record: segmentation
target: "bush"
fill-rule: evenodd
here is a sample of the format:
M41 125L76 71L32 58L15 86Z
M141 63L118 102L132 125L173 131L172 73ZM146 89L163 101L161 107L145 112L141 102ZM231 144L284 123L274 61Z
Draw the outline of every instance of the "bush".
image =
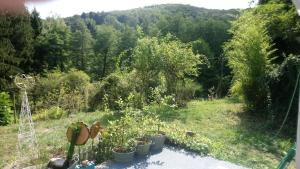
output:
M55 106L58 106L63 109L70 113L78 112L79 111L88 109L88 102L90 90L92 89L92 85L90 83L90 78L87 74L82 71L77 70L73 69L66 73L63 73L59 71L55 71L47 73L45 77L36 77L36 84L32 90L30 91L34 105L33 107L36 112L40 110L49 109Z
M182 107L186 105L187 101L191 100L191 99L195 98L196 93L201 93L202 89L200 85L193 81L189 79L186 79L182 85L178 85L176 91L176 102L179 107Z
M91 96L91 100L89 102L90 107L95 110L96 109L100 109L104 110L105 108L106 107L113 110L120 110L120 108L117 102L120 98L124 100L131 94L129 93L134 93L135 86L134 85L136 84L133 84L134 80L132 80L132 74L126 73L115 73L111 74L102 81L97 84L96 85L96 90L93 96ZM139 97L138 95L135 96Z
M0 95L0 124L1 126L6 125L10 123L12 119L12 108L11 110L12 105L9 95L9 94L5 92L1 92Z
M43 120L55 119L59 119L63 117L67 116L67 112L62 109L63 108L57 107L50 107L52 108L48 109L41 110L41 112L34 115L33 114L33 119L34 121Z

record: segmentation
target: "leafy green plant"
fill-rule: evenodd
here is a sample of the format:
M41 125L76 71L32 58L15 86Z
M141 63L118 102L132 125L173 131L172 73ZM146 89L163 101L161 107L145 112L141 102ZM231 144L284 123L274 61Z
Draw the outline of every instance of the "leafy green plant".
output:
M33 115L33 120L35 121L42 120L55 119L59 119L63 117L67 116L67 112L65 111L61 108L57 106L55 106L48 109L41 110L41 112Z
M251 12L244 12L242 16L236 21L234 23L231 29L231 33L233 33L233 37L230 41L226 43L224 48L225 54L228 59L228 63L233 72L233 82L231 88L231 94L238 95L242 96L246 103L249 110L255 110L255 112L260 112L268 107L269 103L269 96L270 96L268 83L267 78L267 72L272 68L271 61L271 56L275 51L271 43L271 39L267 31L267 24L263 17L255 15Z
M116 141L115 145L114 150L118 152L131 152L135 149L134 134L135 134L132 129L132 125L134 124L134 119L127 113L119 119L114 122L116 126L113 129L113 133L110 133L114 135L115 135L117 139L114 141ZM111 124L113 124L112 122Z
M31 93L32 99L34 103L32 108L37 112L42 111L46 109L50 109L53 107L59 107L63 109L69 113L75 113L79 111L88 109L88 99L90 98L89 94L92 89L90 81L90 77L82 71L72 69L68 72L62 72L58 70L47 73L44 77L36 77L36 85L28 92Z
M1 92L0 95L0 126L2 125L6 125L10 123L12 119L12 111L11 109L12 105L11 101L9 97L9 94L5 92Z

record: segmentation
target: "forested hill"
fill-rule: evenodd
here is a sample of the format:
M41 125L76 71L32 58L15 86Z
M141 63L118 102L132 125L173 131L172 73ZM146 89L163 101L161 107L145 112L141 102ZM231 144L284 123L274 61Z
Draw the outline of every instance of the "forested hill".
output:
M211 19L218 20L222 20L226 21L236 17L240 10L231 9L233 10L227 10L209 9L196 7L194 6L178 4L163 4L165 5L160 5L148 6L143 8L139 8L128 10L119 11L105 12L94 12L84 13L80 16L84 19L87 18L91 18L95 20L97 24L101 24L105 23L105 16L112 16L116 18L120 22L129 25L133 26L137 24L142 24L144 20L142 19L149 19L146 21L155 22L164 17L182 16L183 18L188 19L194 20L201 19L207 20Z
M219 95L223 95L227 93L230 81L230 77L227 77L229 71L224 64L221 57L222 51L222 44L230 39L230 34L227 32L230 27L230 22L238 18L239 10L234 9L230 10L221 10L200 8L188 5L172 4L166 4L164 5L157 5L129 10L106 12L91 12L66 18L65 19L66 23L70 26L73 33L78 27L78 22L83 19L92 34L96 35L96 31L97 27L107 28L105 30L117 33L121 38L121 42L119 45L119 51L127 50L134 47L137 39L136 27L141 26L144 33L149 36L162 37L169 33L175 36L183 42L188 43L194 43L194 52L201 54L205 54L208 60L210 66L203 65L201 74L198 78L198 80L206 90L214 85ZM223 85L219 86L220 77L219 75L222 70L224 72Z
M221 51L221 44L230 37L227 32L230 26L229 21L234 20L237 16L239 12L238 10L221 10L200 8L188 5L172 4L166 4L164 5L158 5L122 11L104 12L95 12L83 13L81 16L77 15L66 18L67 23L71 25L74 24L74 20L79 17L85 20L92 19L96 25L111 25L118 30L122 31L127 26L134 28L138 25L142 27L145 34L152 36L163 35L170 33L174 35L184 42L188 42L196 40L200 38L204 39L213 49L216 55L219 55ZM92 32L94 31L90 26Z
M217 87L217 92L222 95L226 94L231 79L226 76L230 74L225 66L224 67L224 76L220 77L221 68L225 65L221 56L223 43L231 38L231 36L228 31L231 21L237 18L239 14L239 10L217 10L200 8L187 5L171 4L168 5L158 5L122 11L102 12L91 12L64 18L50 17L43 20L39 17L39 13L35 10L30 13L25 9L21 15L13 16L7 13L3 13L0 18L0 22L3 30L10 30L9 32L3 31L2 35L6 41L1 41L0 48L5 47L5 53L10 53L4 62L6 67L0 70L0 89L6 90L11 82L11 75L15 75L16 72L40 74L56 69L63 71L67 71L73 68L83 71L90 75L93 80L103 79L118 68L117 61L122 65L129 67L132 63L132 51L136 46L140 33L150 37L156 37L161 39L169 33L174 37L186 44L191 45L195 54L202 54L206 56L206 63L198 66L201 70L201 74L196 81L200 82L206 91L213 86ZM219 85L220 79L224 79L222 85ZM18 60L18 62L10 62L13 60ZM137 31L141 27L141 32ZM18 39L25 39L21 41Z

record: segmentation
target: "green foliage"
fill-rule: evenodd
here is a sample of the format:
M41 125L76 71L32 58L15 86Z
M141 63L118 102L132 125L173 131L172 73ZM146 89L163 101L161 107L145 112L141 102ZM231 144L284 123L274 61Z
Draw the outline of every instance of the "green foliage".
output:
M280 125L286 114L287 109L292 95L293 90L296 84L296 78L299 72L300 59L299 55L294 55L290 54L289 56L286 56L283 62L271 72L269 72L270 86L270 92L271 92L273 116L272 119L275 125L278 125L278 121L280 121ZM296 130L297 119L298 113L298 107L299 99L296 93L288 118L288 123L286 123L283 131L281 132L287 135L294 135Z
M83 71L90 72L91 70L91 65L93 61L92 59L94 54L93 48L94 42L94 40L89 29L88 28L86 24L83 20L79 18L75 24L76 24L76 29L72 34L72 38L71 42L72 46L72 57L73 64L75 68Z
M185 79L181 84L177 86L176 91L176 97L175 99L178 106L181 107L186 106L186 103L190 100L194 99L195 97L199 97L199 94L204 92L203 91L202 86L196 82L193 82L195 81L189 79Z
M95 85L95 92L91 94L91 99L89 100L89 104L92 109L105 109L105 107L112 110L120 110L120 108L117 102L120 98L122 99L126 99L134 90L135 84L133 78L134 74L130 73L125 73L119 72L121 73L113 73L111 74L102 81L99 83Z
M59 119L63 117L67 116L67 112L62 109L63 108L57 107L52 107L48 109L40 110L40 112L38 113L33 115L32 119L35 121L44 120L42 121L53 119Z
M197 154L205 156L209 154L211 150L210 143L211 145L211 140L205 137L196 137L187 136L186 134L186 130L185 130L174 125L169 125L164 128L164 130L167 134L168 132L168 135L167 144L179 147L194 152L198 153Z
M12 119L12 108L11 110L12 104L8 93L2 92L0 94L0 126L6 125L10 123Z
M97 78L102 77L102 78L111 73L115 70L116 60L117 62L117 57L116 57L119 52L118 46L120 39L120 34L118 30L111 26L104 25L102 26L97 26L96 31L96 35L95 39L96 39L95 45L94 47L97 57L94 63L93 72Z
M268 129L264 120L259 120L255 117L247 115L243 111L243 104L227 98L228 99L217 99L213 101L201 100L194 100L188 103L186 107L177 109L167 118L166 125L160 129L175 138L179 138L175 143L186 142L190 142L191 147L196 150L204 149L204 156L206 147L208 147L208 155L218 159L232 162L250 168L271 168L277 165L286 152L294 142L294 140L281 136L273 138L272 132ZM121 118L117 116L107 113L98 111L89 113L81 112L69 118L68 117L59 119L35 122L37 136L39 139L39 144L38 148L41 153L38 160L31 161L30 165L34 165L47 163L51 155L55 154L61 156L65 156L67 152L61 150L67 150L68 143L65 136L66 128L73 122L84 121L90 124L95 121L100 121L103 128L105 128L101 134L102 149L95 149L96 153L97 163L112 159L110 145L114 143L109 132L111 130L106 130L109 125L108 120L112 121ZM0 132L3 139L0 139L0 145L7 145L5 146L0 146L0 151L6 154L5 156L0 156L0 167L5 168L15 161L17 151L11 151L17 144L15 137L11 137L18 129L17 125L0 126ZM186 137L185 131L192 131L196 133L194 137ZM90 139L87 145L90 145L91 141ZM145 126L144 129L149 129ZM167 143L170 143L167 139Z
M282 123L282 120L286 114L291 96L294 89L296 77L299 70L299 56L300 52L299 47L299 41L298 37L300 36L300 24L299 17L296 11L296 9L292 1L274 0L269 0L257 6L253 11L254 15L258 15L262 17L267 24L267 30L274 44L274 46L277 50L274 54L276 57L271 60L272 64L274 65L274 69L268 72L269 82L269 86L271 94L272 104L272 115L270 119L274 124L276 126ZM285 124L285 128L288 129L282 132L293 136L297 124L296 120L298 107L296 98L293 103L291 111L288 117L289 122Z
M94 20L96 25L99 36L96 35L96 42L106 42L95 46L97 56L94 61L93 72L92 77L98 78L102 78L115 70L120 68L121 70L128 69L125 66L131 67L134 63L134 58L131 58L132 50L137 44L137 38L141 38L146 36L162 38L166 36L170 33L175 36L181 41L185 43L193 42L197 42L198 40L208 45L210 49L200 47L195 54L203 54L212 53L208 58L210 66L206 68L205 66L198 66L204 70L200 72L203 75L196 80L203 85L205 93L210 87L216 86L219 96L223 96L227 94L231 79L230 72L226 63L223 63L222 50L222 44L230 38L230 34L226 31L230 28L230 21L235 19L239 12L238 10L211 10L185 5L170 5L165 5L151 6L144 8L125 11L110 12L94 13L96 12L84 13L80 17L86 20ZM71 27L78 16L67 18L65 19ZM113 43L106 39L110 33L110 39L114 39ZM120 67L114 67L117 63ZM116 57L121 53L120 58ZM141 30L136 30L137 26ZM117 37L112 36L116 33ZM144 32L140 34L142 29Z
M59 107L68 112L69 113L75 113L79 111L88 109L89 92L92 88L90 82L90 77L85 73L81 71L71 69L69 72L65 73L58 71L51 72L46 75L46 77L36 78L36 85L31 89L33 102L35 103L33 108L38 112L39 109L43 111L45 109L49 109L52 107Z
M111 134L115 136L113 137L116 137L115 144L114 142L115 146L114 148L117 148L119 152L130 152L134 151L135 147L134 141L134 136L135 134L132 129L133 129L133 125L135 125L136 124L133 117L131 116L127 113L125 113L125 115L120 118L120 119L113 122L110 122L112 128L109 129L112 130Z
M198 70L197 72L197 67L200 62L199 56L193 53L191 48L187 46L183 43L177 40L172 40L170 36L168 36L159 44L160 48L159 51L161 55L162 73L163 71L166 81L167 92L170 94L172 93L176 93L176 88L178 84L178 82L183 80L187 76L191 77L192 76L197 76Z
M200 62L198 55L194 55L191 48L187 46L178 40L174 39L171 35L166 36L168 37L162 39L146 37L139 39L136 47L133 52L134 65L133 66L136 72L137 77L141 83L140 87L136 90L143 94L146 99L151 93L151 89L156 87L160 85L164 85L166 89L166 94L177 94L177 88L180 82L184 82L185 77L197 76L197 67Z
M263 5L259 5L257 8L253 9L254 15L258 15L263 17L263 19L267 24L267 30L277 50L276 52L277 58L273 61L276 63L281 63L284 58L284 54L300 54L300 51L298 47L298 42L297 38L300 34L300 24L299 17L296 11L294 4L286 1L280 0L272 0L267 3Z
M71 34L70 29L65 23L63 19L59 18L47 18L43 23L43 27L42 31L40 35L37 39L36 49L37 49L35 54L37 58L36 62L40 62L35 64L39 67L39 71L41 69L46 69L50 70L53 69L58 68L63 71L67 70L70 66L71 65L70 54L70 42Z
M242 95L249 109L259 111L264 110L268 107L269 103L269 89L266 78L268 70L270 69L270 59L271 55L274 51L271 44L270 39L266 31L266 24L259 16L255 16L250 12L245 12L233 25L231 32L233 33L233 37L225 46L225 55L227 56L229 65L233 72L233 83L231 89L232 94Z
M34 8L34 9L31 14L30 17L31 24L34 34L34 36L35 38L41 34L42 30L42 20L39 15L38 11Z
M159 84L159 74L161 70L162 64L161 59L162 61L162 59L159 52L159 43L157 38L144 37L146 38L139 39L137 43L137 45L134 49L133 54L134 63L133 66L136 71L137 77L141 83L139 88L138 91L140 91L145 96L147 96L150 92L150 88L152 87L153 88Z
M27 72L31 70L31 59L33 51L33 34L28 11L24 10L15 15L4 11L0 11L0 26L1 24L0 33L0 77L0 90L7 90L8 87L11 87L11 80L10 76L26 71Z

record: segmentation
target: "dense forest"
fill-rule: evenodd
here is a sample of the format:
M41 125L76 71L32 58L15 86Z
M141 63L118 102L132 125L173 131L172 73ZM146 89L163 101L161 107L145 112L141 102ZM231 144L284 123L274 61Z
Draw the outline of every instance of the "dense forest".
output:
M278 123L284 119L296 83L299 66L299 47L300 23L295 8L291 2L279 0L260 1L256 7L243 10L216 10L200 8L186 5L158 5L124 11L102 12L91 12L64 18L60 18L55 16L44 19L40 19L38 11L34 10L31 13L25 9L21 13L14 14L2 11L0 19L0 54L1 60L0 75L1 105L7 105L12 106L12 97L18 93L12 79L16 74L25 73L35 77L35 86L29 92L33 107L33 113L44 115L56 108L69 114L80 111L90 111L98 109L108 109L117 110L122 109L119 102L125 102L136 108L143 108L143 105L155 102L163 102L170 105L185 106L187 101L196 97L213 99L227 96L244 101L248 112L255 116L261 117L271 124L270 127L279 128ZM289 127L296 127L297 101L294 99L289 117ZM10 122L10 113L5 106L0 111L0 124L6 124Z

